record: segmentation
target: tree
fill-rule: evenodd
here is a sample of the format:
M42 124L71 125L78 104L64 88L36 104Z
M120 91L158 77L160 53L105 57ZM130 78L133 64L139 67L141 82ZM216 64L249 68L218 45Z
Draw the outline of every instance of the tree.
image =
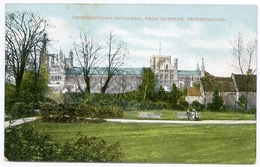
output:
M113 31L110 31L108 35L108 42L107 40L108 51L105 57L106 61L107 61L107 65L105 68L104 76L106 77L104 85L101 88L101 93L105 93L113 77L113 76L117 74L119 70L117 69L120 67L124 64L124 60L127 53L128 55L127 45L126 43L120 40L116 39L114 34Z
M233 64L232 65L234 68L240 71L240 73L245 75L249 73L252 74L253 74L256 72L257 68L257 60L256 62L257 57L256 53L257 45L257 40L255 39L250 40L245 44L242 34L239 32L236 38L232 41L230 41L231 45L231 52L235 60Z
M35 15L35 14L28 12L23 12L15 11L17 12L7 13L6 15L5 28L6 26L5 35L5 57L6 61L5 64L5 68L8 73L8 78L14 78L15 86L15 90L16 98L19 98L20 94L21 86L25 70L29 68L28 63L28 59L30 55L34 51L36 47L44 45L43 42L46 35L46 30L49 24L46 19Z
M174 105L177 105L178 101L179 99L180 101L180 99L182 95L182 94L178 88L177 87L175 83L172 84L172 89L170 95L169 94L170 98L170 102Z
M78 77L76 73L74 79L78 84L78 87L81 92L85 92L89 93L91 92L90 83L91 77L93 74L94 70L93 70L95 66L96 66L100 63L101 59L98 57L98 53L101 49L101 48L94 39L93 37L92 37L86 33L82 34L81 32L80 34L80 42L76 43L75 41L74 46L74 48L76 56L76 65L75 67L72 63L71 65L73 68L78 67L80 67L80 70L83 74L83 78L85 82L86 88L84 91L83 88L82 88Z
M152 72L150 68L143 68L142 75L142 83L139 89L139 90L143 96L142 100L151 100L153 97L155 92L156 80L154 73Z
M222 109L223 105L223 100L219 95L219 94L218 90L215 90L213 96L213 101L212 102L209 106L210 109L214 111L220 111Z
M240 73L246 76L245 83L245 93L246 91L245 100L245 109L247 109L247 97L251 80L252 80L252 76L257 70L257 40L255 39L251 39L246 43L244 42L242 34L239 32L237 38L232 41L231 42L231 52L233 56L235 59L233 66L234 67L238 70L240 71Z

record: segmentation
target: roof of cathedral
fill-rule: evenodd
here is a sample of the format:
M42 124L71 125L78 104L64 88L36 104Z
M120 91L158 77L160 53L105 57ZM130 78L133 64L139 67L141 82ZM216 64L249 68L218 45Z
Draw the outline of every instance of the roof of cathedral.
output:
M115 69L116 71L115 75L142 75L143 68L124 68L120 67ZM72 67L70 68L66 68L65 71L66 75L83 75L83 69L82 67L78 67L72 68ZM107 68L105 67L92 67L90 70L91 75L105 75L107 72Z
M193 70L178 70L178 76L200 76L201 75L201 71Z

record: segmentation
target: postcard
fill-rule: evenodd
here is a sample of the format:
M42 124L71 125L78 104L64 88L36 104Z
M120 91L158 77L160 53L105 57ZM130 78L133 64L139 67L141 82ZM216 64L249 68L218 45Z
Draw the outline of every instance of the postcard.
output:
M4 71L5 91L4 109L5 113L4 157L7 164L21 162L32 163L39 162L43 163L50 162L54 164L72 162L92 164L111 162L115 165L140 163L145 164L222 164L234 165L239 164L256 164L256 155L257 57L257 27L258 7L253 4L156 4L99 3L5 3L5 67Z

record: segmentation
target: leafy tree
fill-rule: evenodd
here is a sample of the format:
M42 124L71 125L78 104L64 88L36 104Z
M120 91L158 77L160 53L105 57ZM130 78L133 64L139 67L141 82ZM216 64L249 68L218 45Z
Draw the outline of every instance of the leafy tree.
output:
M170 96L170 103L174 104L172 105L177 105L177 104L180 99L182 95L182 93L177 87L175 83L173 83L172 86L172 90L169 96Z
M165 101L166 99L166 93L163 87L164 86L160 86L160 87L157 93L157 98L155 98L159 101Z
M223 105L223 100L220 96L218 90L215 90L213 96L213 100L211 104L210 105L210 109L213 111L220 111L222 109Z
M150 100L154 97L156 82L155 76L153 72L152 72L150 68L143 68L142 77L142 84L139 89L139 90L141 94L142 96L143 94L142 100Z

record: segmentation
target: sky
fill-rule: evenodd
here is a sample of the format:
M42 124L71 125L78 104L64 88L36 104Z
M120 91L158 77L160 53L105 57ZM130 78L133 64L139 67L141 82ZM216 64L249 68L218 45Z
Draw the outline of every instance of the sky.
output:
M253 39L257 37L257 5L201 5L161 4L157 5L141 4L73 4L7 4L5 8L7 13L17 10L22 11L30 11L49 20L52 25L48 30L49 38L53 40L51 44L52 46L48 48L49 53L58 53L59 49L63 50L67 57L70 50L73 49L73 43L78 41L80 32L85 32L90 33L98 42L102 48L100 54L104 54L107 50L106 42L108 32L113 31L116 37L127 43L129 53L126 58L124 67L149 67L149 60L152 55L171 55L172 58L178 58L179 66L179 70L195 70L197 66L197 62L201 67L201 60L204 58L205 67L208 72L216 76L231 76L231 73L238 73L232 68L233 58L231 51L231 45L230 41L235 39L238 33L241 32L245 41Z

